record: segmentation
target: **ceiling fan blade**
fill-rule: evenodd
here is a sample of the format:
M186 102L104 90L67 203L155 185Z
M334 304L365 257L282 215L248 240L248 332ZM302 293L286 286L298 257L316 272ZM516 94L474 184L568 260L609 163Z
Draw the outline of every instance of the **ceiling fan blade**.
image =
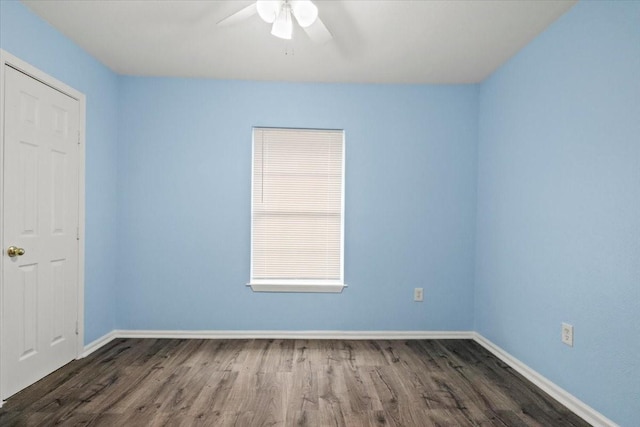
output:
M319 44L323 44L331 40L333 37L331 33L327 28L319 17L318 17L314 23L304 29L304 30L312 41Z
M224 26L233 25L243 21L247 19L256 14L257 14L256 3L252 2L250 5L231 15L217 22L217 26Z

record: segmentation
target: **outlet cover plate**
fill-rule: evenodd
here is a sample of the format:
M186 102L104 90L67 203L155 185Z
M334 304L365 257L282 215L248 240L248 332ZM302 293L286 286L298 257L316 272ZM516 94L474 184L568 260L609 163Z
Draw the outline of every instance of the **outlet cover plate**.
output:
M423 301L423 288L414 288L414 301L421 302Z
M562 342L567 345L571 347L573 347L573 326L569 324L565 323L562 323Z

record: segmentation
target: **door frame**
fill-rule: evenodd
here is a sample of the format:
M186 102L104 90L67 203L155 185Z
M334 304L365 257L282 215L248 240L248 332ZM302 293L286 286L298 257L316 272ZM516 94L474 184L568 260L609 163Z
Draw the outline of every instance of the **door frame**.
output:
M79 102L79 141L78 164L79 182L78 251L78 269L77 273L78 283L77 326L78 330L76 352L76 359L80 358L84 350L84 293L85 235L85 151L86 98L84 94L4 50L0 48L0 224L3 224L4 188L4 155L5 113L4 109L6 93L5 86L5 66L10 66L52 88L71 97ZM2 270L5 262L4 254L2 254L2 262L0 262L0 299L4 300L4 287ZM0 304L0 332L2 331L4 318L2 304ZM4 390L0 389L0 408L5 398ZM4 229L0 226L0 242L4 242ZM0 388L2 385L2 372L0 372ZM5 250L4 245L1 250Z

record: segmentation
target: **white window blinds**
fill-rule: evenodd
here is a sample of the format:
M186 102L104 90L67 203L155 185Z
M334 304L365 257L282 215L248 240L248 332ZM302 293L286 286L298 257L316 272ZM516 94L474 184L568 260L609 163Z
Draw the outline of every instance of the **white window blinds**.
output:
M344 131L299 129L254 128L253 141L252 260L251 283L288 283L295 282L300 284L329 283L343 283L343 179Z

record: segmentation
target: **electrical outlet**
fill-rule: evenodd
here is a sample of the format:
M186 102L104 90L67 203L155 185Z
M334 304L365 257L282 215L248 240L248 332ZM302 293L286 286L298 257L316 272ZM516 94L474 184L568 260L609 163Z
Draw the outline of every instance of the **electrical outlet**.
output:
M423 288L415 288L414 291L414 301L421 302L423 301Z
M571 347L573 347L573 326L569 324L565 323L562 323L562 342L567 345Z

